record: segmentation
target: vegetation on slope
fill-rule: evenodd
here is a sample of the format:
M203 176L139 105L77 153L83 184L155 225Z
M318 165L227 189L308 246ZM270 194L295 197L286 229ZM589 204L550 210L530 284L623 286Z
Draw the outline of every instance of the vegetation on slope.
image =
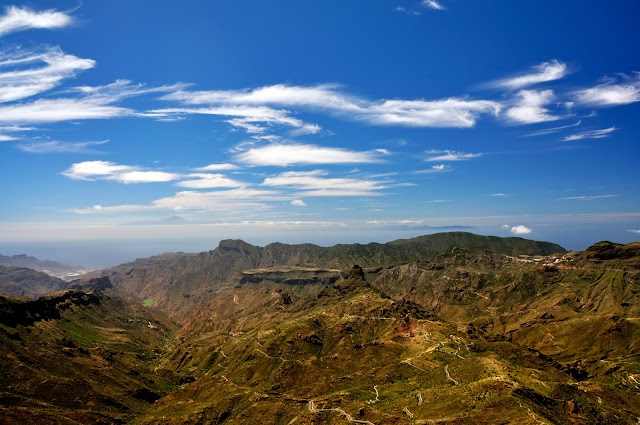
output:
M175 326L161 315L127 304L121 300L98 293L64 291L35 300L23 300L0 297L0 379L0 416L3 424L85 424L89 423L102 424L125 423L145 410L172 386L170 376L163 376L153 373L153 365L159 355L165 348L165 340Z

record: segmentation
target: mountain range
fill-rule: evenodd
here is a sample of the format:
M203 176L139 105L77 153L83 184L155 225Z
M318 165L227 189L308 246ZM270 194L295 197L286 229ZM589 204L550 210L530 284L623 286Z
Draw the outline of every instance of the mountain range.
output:
M236 240L222 241L216 249L198 254L164 254L93 273L71 283L71 288L36 299L0 297L0 346L3 352L0 376L0 413L6 423L265 424L404 424L408 423L633 424L640 418L640 243L623 245L603 241L582 252L567 252L557 245L516 238L490 238L455 231L383 244L319 246L274 244L258 247Z

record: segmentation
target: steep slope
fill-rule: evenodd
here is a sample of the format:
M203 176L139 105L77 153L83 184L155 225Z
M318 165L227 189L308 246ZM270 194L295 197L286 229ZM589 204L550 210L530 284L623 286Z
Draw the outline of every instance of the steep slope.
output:
M68 283L60 279L32 269L22 267L0 266L0 294L34 298L66 288Z
M0 373L0 415L2 424L102 424L125 423L143 411L171 387L170 375L162 376L152 373L153 362L163 349L166 336L173 328L173 324L162 316L97 292L62 291L36 300L26 300L0 297Z

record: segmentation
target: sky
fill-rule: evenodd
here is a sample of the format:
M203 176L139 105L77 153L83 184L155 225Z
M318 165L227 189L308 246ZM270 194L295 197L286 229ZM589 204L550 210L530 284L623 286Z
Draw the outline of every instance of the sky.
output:
M0 253L33 255L75 264L104 266L166 251L200 251L214 249L220 239L237 238L261 245L276 241L320 244L381 242L444 231L467 231L485 235L514 236L554 242L579 251L602 239L622 243L640 240L640 56L637 52L639 1L539 0L535 2L439 0L260 1L256 0L169 2L160 0L58 1L6 2L0 9L0 229Z

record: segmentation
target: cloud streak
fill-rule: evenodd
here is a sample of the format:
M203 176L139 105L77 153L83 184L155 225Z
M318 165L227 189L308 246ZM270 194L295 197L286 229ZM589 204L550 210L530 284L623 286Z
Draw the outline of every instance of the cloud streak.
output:
M458 152L451 150L430 150L425 152L433 156L426 157L425 161L430 162L442 162L461 161L470 160L481 156L481 153L470 153ZM443 170L445 166L434 166L431 168Z
M487 84L490 87L503 88L511 90L515 90L537 84L558 80L567 75L568 71L567 65L557 60L553 60L551 61L542 63L532 68L530 72L515 76L494 81Z
M614 198L620 196L618 195L613 194L609 194L607 195L603 195L583 196L579 196L560 198L563 200L569 200L586 201L590 201L600 199Z
M594 130L587 131L567 136L563 138L563 141L576 141L586 139L599 139L606 138L611 136L613 132L617 130L616 127L611 127L609 128Z
M378 196L382 194L378 191L388 188L380 181L349 178L332 178L326 177L328 173L322 170L314 170L316 171L292 172L285 172L271 177L267 177L262 184L264 186L286 188L299 191L295 194L299 197L323 197L366 196Z
M25 152L40 154L46 154L50 153L54 154L61 153L80 153L91 154L104 153L96 149L93 148L108 143L108 139L103 141L77 142L45 141L17 144L17 148Z

